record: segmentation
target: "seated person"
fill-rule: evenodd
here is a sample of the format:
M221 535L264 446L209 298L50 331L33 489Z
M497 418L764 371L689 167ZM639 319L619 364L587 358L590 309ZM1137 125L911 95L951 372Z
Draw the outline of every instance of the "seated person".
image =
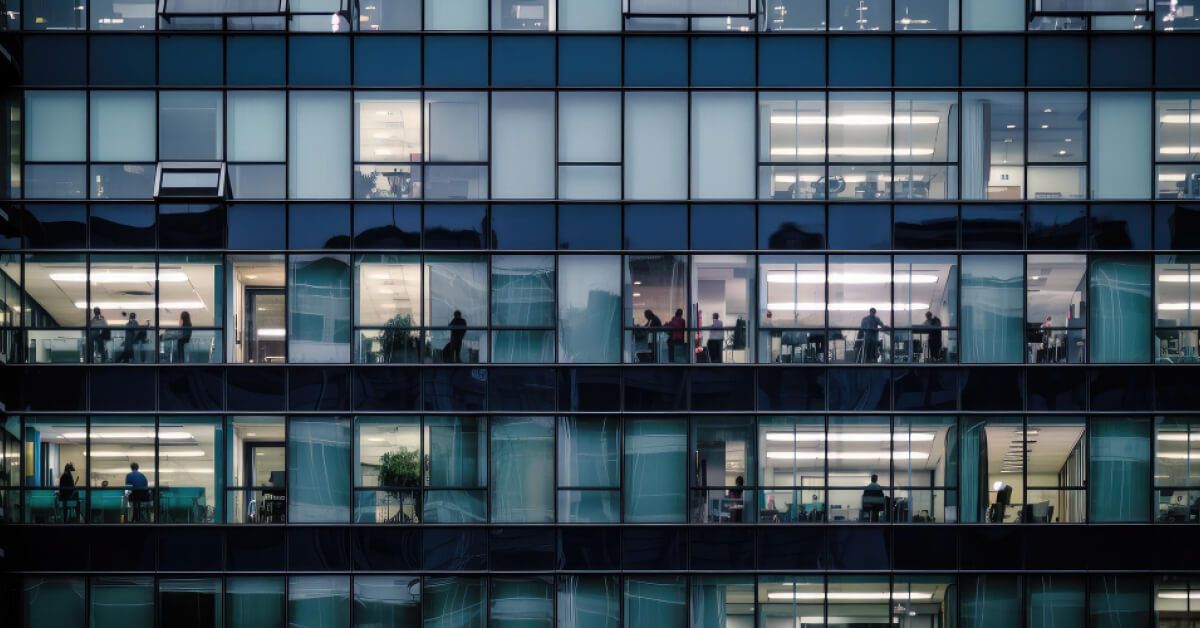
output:
M886 500L883 489L878 483L878 474L872 474L870 478L870 482L863 492L862 503L863 512L869 515L869 521L876 522L880 520L885 508Z
M140 472L138 463L132 462L130 466L131 471L125 477L124 483L129 493L128 498L133 510L132 516L133 522L144 522L148 512L144 506L151 501L150 493L146 476Z

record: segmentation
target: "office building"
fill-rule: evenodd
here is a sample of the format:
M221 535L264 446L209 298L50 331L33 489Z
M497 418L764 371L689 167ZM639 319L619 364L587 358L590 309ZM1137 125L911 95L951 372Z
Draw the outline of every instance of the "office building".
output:
M1200 0L6 0L0 22L2 176L0 185L0 625L25 628L746 627L903 625L910 628L1197 627L1200 617Z

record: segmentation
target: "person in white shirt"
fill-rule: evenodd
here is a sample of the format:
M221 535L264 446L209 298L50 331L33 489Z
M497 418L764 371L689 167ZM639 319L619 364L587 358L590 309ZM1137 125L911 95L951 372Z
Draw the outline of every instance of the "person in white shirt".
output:
M723 348L725 337L725 332L723 324L719 317L718 313L714 312L712 316L712 322L708 335L707 348L710 362L715 363L723 363Z

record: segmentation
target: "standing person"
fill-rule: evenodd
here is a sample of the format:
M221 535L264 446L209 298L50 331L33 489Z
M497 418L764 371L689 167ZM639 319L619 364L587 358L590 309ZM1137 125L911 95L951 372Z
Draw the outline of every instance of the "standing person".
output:
M715 363L723 363L723 349L725 337L725 331L723 323L720 319L718 312L712 313L712 321L708 335L707 348L710 362Z
M648 309L644 311L644 317L646 321L645 326L647 329L647 344L650 357L648 361L652 363L657 362L657 355L658 335L663 327L663 323L659 317Z
M877 362L880 356L881 344L879 334L880 329L886 330L890 329L877 315L877 310L872 307L869 311L868 315L861 320L860 327L863 338L863 362L868 363Z
M190 341L192 333L192 323L190 313L186 311L182 311L180 315L178 335L176 341L175 362L185 362L185 354L186 346Z
M1053 339L1053 317L1048 315L1040 327L1042 336L1041 340L1042 348L1042 360L1038 361L1050 362L1051 350Z
M100 307L94 307L91 322L91 338L92 348L95 360L102 363L107 361L106 341L111 340L111 332L106 319L102 314Z
M77 481L74 475L75 469L73 463L68 462L64 467L63 471L59 479L57 497L60 503L62 510L62 519L64 523L68 521L69 511L68 502L74 502L76 517L79 513L79 497L76 489Z
M683 317L683 309L677 309L673 318L666 324L670 330L667 342L670 362L676 362L676 348L683 348L686 341L686 322ZM686 362L686 351L684 355Z
M940 362L943 347L942 326L942 321L930 311L927 311L925 315L925 326L929 328L928 337L929 358L931 362Z
M456 363L461 363L461 353L463 341L465 337L467 325L467 321L462 316L461 311L455 310L452 318L448 325L450 329L450 339L443 351L443 362Z
M130 462L130 471L125 477L124 484L129 493L128 499L132 507L132 517L134 522L144 522L144 517L146 513L144 505L150 501L150 493L148 489L148 481L145 475L141 473L137 462Z
M730 520L734 523L740 523L744 521L745 500L744 497L744 486L745 482L744 477L739 475L735 480L735 487L728 490L727 497L731 500L730 515Z
M138 335L145 332L140 331L135 312L130 312L126 323L122 345L122 350L117 359L116 362L127 363L133 361L134 355L134 348Z

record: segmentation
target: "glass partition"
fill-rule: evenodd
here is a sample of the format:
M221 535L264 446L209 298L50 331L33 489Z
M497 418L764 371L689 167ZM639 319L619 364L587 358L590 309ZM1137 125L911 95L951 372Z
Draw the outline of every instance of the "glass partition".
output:
M751 523L758 520L755 510L756 476L754 423L752 419L735 417L693 417L691 421L691 450L688 456L691 460L691 522L696 523Z
M226 440L226 475L228 483L227 515L231 523L285 523L287 515L286 425L283 417L259 416L235 416L227 419Z
M826 266L823 256L810 255L806 256L760 256L758 277L759 287L759 362L808 363L826 362L828 346L825 329L826 317Z
M1082 363L1086 361L1086 341L1087 259L1085 255L1028 255L1026 262L1026 327L1027 361L1031 363Z
M1159 416L1155 420L1154 455L1154 474L1156 498L1156 521L1164 523L1194 523L1200 521L1200 422L1192 417Z
M1200 257L1188 255L1160 255L1155 258L1154 274L1156 361L1160 363L1192 363L1200 360L1200 289Z

